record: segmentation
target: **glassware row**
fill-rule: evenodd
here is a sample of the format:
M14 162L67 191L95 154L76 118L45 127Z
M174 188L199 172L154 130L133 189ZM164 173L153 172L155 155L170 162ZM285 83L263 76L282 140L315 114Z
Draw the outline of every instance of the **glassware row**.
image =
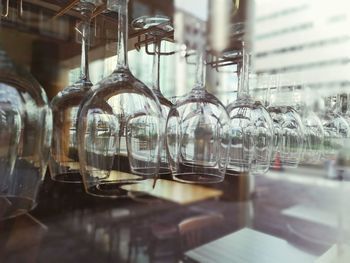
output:
M197 63L196 80L193 88L187 95L173 104L161 94L159 85L161 38L156 32L149 31L156 40L153 68L153 83L151 89L134 77L129 69L127 53L128 19L127 1L123 0L109 5L110 10L118 14L117 56L116 67L112 74L95 85L89 80L88 55L89 23L95 6L89 1L81 1L78 8L82 18L80 29L82 37L81 73L79 80L56 95L49 106L45 91L26 71L14 65L4 51L0 51L0 151L0 218L14 217L35 207L39 188L46 170L48 160L52 179L63 182L78 183L83 182L86 192L92 195L119 198L128 196L130 190L143 191L155 184L140 184L151 180L155 183L158 176L171 175L174 180L187 183L220 183L226 175L264 174L271 168L277 169L297 167L302 160L314 163L327 159L336 159L339 150L350 136L348 111L342 111L347 100L342 96L338 96L335 107L332 96L326 99L321 110L315 113L311 105L290 101L279 87L275 93L279 99L256 100L249 91L250 55L242 39L241 57L236 65L239 78L237 100L227 106L206 90L205 66L206 46L204 41L196 49ZM163 31L172 30L167 17L141 17L132 23L137 30L167 24ZM203 29L199 23L197 33L202 34Z

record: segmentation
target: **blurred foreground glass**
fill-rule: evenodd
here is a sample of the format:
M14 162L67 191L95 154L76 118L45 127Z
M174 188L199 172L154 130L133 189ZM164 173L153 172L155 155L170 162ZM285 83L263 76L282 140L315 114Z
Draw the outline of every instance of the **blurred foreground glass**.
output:
M25 213L35 207L38 191L46 171L47 163L51 141L52 125L52 115L50 110L45 92L37 81L28 73L11 62L4 51L0 49L0 220Z
M50 159L49 165L51 177L53 180L70 183L79 183L82 181L79 169L78 148L76 129L78 109L83 99L91 88L92 84L89 78L88 59L88 54L90 19L95 6L91 3L87 2L80 2L78 8L82 17L82 21L80 25L81 41L82 52L81 55L81 61L80 76L79 80L72 85L67 87L53 98L51 105L53 112L53 136Z
M205 74L204 51L198 51L197 56L196 83L190 93L184 98L180 100L170 111L167 122L167 145L169 153L169 161L174 180L187 183L217 183L224 180L230 143L229 117L226 110L220 101L214 96L205 90Z
M117 198L127 195L126 191L122 190L121 187L130 184L140 183L146 179L152 179L158 174L159 166L160 152L164 135L164 120L158 99L151 90L133 76L129 70L127 60L128 16L127 0L109 1L109 10L118 12L117 59L117 67L112 74L98 83L85 101L81 108L78 121L78 145L80 166L86 192L92 195ZM123 172L131 172L132 174Z
M269 168L272 148L273 146L273 126L272 121L268 113L262 104L252 98L249 92L249 71L250 55L247 51L243 40L239 39L242 45L241 52L242 58L237 67L238 82L237 100L227 106L227 110L231 120L232 138L227 173L233 175L238 175L242 173L250 172L260 174L266 173ZM233 32L238 32L237 28L242 27L242 33L244 33L244 24L237 24L233 26Z
M161 16L156 16L152 17L148 16L142 16L142 17L135 19L132 23L133 28L137 30L146 30L148 35L155 40L154 47L154 55L152 73L153 77L152 82L152 90L157 97L161 106L165 119L167 117L172 106L172 104L169 100L165 98L160 89L160 66L161 44L162 39L165 34L173 30L170 19L169 17ZM166 146L165 137L164 138L163 146L161 150L161 159L159 171L159 175L167 174L171 173L168 161L168 155L166 150Z

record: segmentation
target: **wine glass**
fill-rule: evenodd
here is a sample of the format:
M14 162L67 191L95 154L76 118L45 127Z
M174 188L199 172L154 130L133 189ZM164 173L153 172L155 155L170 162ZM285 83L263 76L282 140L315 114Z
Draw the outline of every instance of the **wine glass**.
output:
M281 169L282 167L280 156L280 148L279 144L281 143L282 139L282 129L280 124L276 119L272 119L273 129L273 141L272 145L271 154L270 169ZM276 75L270 75L268 76L260 76L260 82L262 79L262 83L259 82L259 87L261 87L265 90L263 98L265 108L268 109L271 104L272 99L275 94L273 92L271 95L271 91L274 87L274 89L280 85L280 76Z
M338 152L342 147L345 138L349 138L350 134L350 129L349 125L345 119L337 112L332 108L332 104L333 96L325 97L325 104L324 111L320 113L320 117L323 127L325 135L324 136L324 158L330 160L334 160L336 157ZM336 103L336 107L340 103L339 99Z
M350 176L350 151L349 153L350 147L350 142L349 137L345 137L347 138L343 138L342 147L338 149L335 165L337 173L337 176L336 174L338 180L349 180ZM336 113L337 113L343 117L349 126L350 126L350 105L349 101L350 97L349 94L340 94L337 96Z
M350 108L349 99L349 95L342 93L343 94L339 94L336 96L337 100L335 105L334 106L335 109L334 110L337 114L341 115L347 122L350 126Z
M160 151L164 134L164 119L158 99L152 91L132 75L128 67L127 56L128 22L127 0L110 0L107 9L118 12L117 59L117 67L112 74L97 84L81 106L78 122L78 147L80 167L86 192L92 195L116 198L127 196L126 192L121 188L125 185L139 183L153 178L157 175L159 168Z
M231 121L232 136L232 140L229 157L228 174L235 175L249 172L260 174L266 173L269 168L270 161L273 144L273 123L268 113L260 101L254 101L249 92L249 69L250 55L246 50L244 41L241 41L242 45L242 59L238 66L237 72L239 81L237 95L237 100L227 106Z
M152 90L157 97L163 110L163 114L167 117L171 108L173 104L169 100L165 98L160 89L160 81L159 77L160 71L160 64L161 42L164 34L173 30L173 28L170 23L170 19L169 17L157 15L152 17L150 16L143 16L136 19L132 22L133 28L137 30L145 30L149 29L146 33L155 40L154 47L155 45L154 51L153 66L152 70L153 74L152 85ZM164 145L161 151L161 160L159 172L159 175L170 174L170 167L169 167L165 141L164 140L163 145Z
M305 144L303 158L304 162L309 163L318 163L321 158L323 150L324 138L324 130L320 119L312 110L307 107L301 113L302 122L305 130Z
M202 40L203 47L200 43L197 47L196 79L194 87L188 95L178 101L176 105L170 110L167 121L167 146L169 154L169 162L174 180L187 183L217 183L224 180L230 143L230 137L229 116L223 104L213 95L206 91L204 58L205 54L204 40ZM195 24L197 35L202 33L202 26L199 22Z
M20 215L27 212L35 207L39 188L45 175L51 140L52 124L52 115L50 110L45 92L37 81L25 70L13 64L4 51L0 49L0 220Z
M267 108L274 123L276 123L275 127L279 131L277 132L278 142L278 153L280 157L281 162L283 166L291 168L296 168L299 164L301 160L303 151L305 135L304 132L304 128L299 114L291 104L290 100L285 100L285 98L290 98L290 94L287 92L282 92L278 86L275 98L277 99ZM275 134L276 137L276 131Z
M309 99L307 101L300 102L297 108L301 118L304 129L304 150L302 159L304 163L313 164L318 163L321 159L323 150L324 138L324 130L320 118L316 115L314 110L316 101L309 98L312 98L311 90L305 87L303 92L300 94L304 97Z
M81 30L81 49L82 47L80 74L79 80L72 85L67 87L53 98L51 105L53 113L53 134L50 159L49 164L51 178L57 181L71 183L81 183L82 179L79 170L78 147L76 129L77 117L79 106L86 95L91 89L92 84L89 78L88 59L88 48L90 21L92 13L95 8L93 3L85 1L81 1L78 5L78 9L80 12L82 17Z

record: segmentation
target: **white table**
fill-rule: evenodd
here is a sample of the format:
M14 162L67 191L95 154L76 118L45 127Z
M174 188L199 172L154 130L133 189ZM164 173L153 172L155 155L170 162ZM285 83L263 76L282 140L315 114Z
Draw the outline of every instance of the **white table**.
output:
M305 263L314 262L315 257L299 250L282 239L253 230L249 228L243 228L243 229L201 246L185 253L187 257L195 261L203 263Z

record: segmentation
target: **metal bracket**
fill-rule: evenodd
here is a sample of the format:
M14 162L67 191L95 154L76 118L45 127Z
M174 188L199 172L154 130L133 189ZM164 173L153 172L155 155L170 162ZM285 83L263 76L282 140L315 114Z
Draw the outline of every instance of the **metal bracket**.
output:
M232 65L236 65L240 62L242 61L242 56L241 52L237 52L235 56L231 56L229 57L212 55L212 60L206 63L206 64L211 66L213 68L218 72L219 72L219 68L228 66Z
M160 26L166 26L166 25L171 22L168 22L161 24L147 28L147 29L135 31L137 32L137 40L135 44L134 45L136 50L140 50L142 46L145 46L145 50L148 55L155 55L155 51L150 51L149 46L151 44L157 43L158 42L164 40L172 41L174 36L174 30L168 31L163 30ZM172 55L176 53L176 51L173 51L169 52L161 52L158 54L165 56L167 56Z
M79 1L80 0L72 0L69 2L58 11L52 18L53 19L55 19L63 15L74 7Z
M139 51L143 45L144 47L145 45L145 50L148 55L155 55L155 53L154 51L150 51L149 46L150 45L158 42L164 39L171 39L173 35L173 31L165 33L162 37L152 37L147 34L144 35L144 39L142 41L142 35L138 35L137 37L137 41L134 45L137 51L138 50ZM160 55L169 56L167 55L172 55L176 53L176 51L173 51L169 52L160 52Z

